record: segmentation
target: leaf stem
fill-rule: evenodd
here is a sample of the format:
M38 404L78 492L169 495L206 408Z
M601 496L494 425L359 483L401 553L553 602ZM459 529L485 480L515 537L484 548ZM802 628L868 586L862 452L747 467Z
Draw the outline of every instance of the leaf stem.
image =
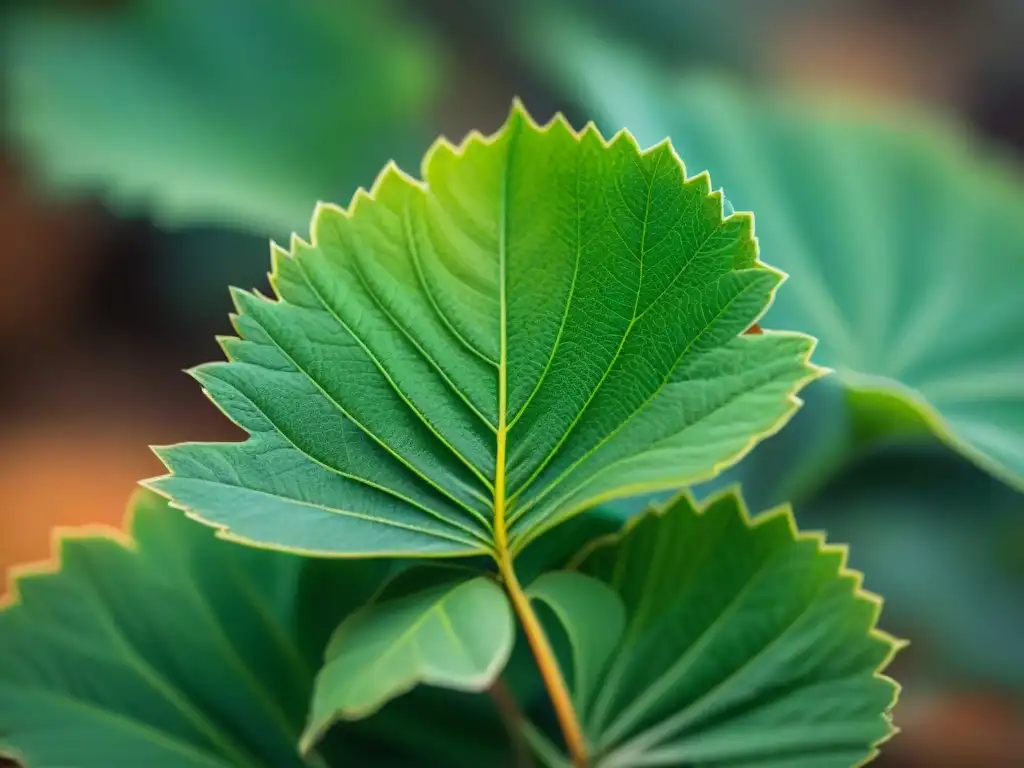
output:
M519 582L512 565L507 548L500 550L499 566L507 591L527 638L559 723L566 746L571 756L573 768L587 768L589 764L585 739L563 675L548 639L528 597Z

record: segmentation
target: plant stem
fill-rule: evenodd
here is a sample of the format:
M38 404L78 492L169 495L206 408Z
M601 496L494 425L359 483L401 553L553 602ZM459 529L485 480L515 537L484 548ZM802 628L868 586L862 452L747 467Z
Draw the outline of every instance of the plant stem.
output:
M559 723L574 768L587 768L589 764L586 743L565 681L549 641L527 595L520 584L513 568L507 549L502 549L499 566L507 591L527 638Z
M589 768L586 743L566 683L548 639L527 595L520 584L513 567L513 559L509 547L507 525L506 470L506 457L508 430L507 363L506 239L507 225L505 218L506 207L503 203L499 261L500 271L499 290L500 322L499 326L498 421L496 433L496 463L493 490L494 515L495 557L508 594L526 635L558 720L574 768ZM508 178L506 169L504 198L507 194Z

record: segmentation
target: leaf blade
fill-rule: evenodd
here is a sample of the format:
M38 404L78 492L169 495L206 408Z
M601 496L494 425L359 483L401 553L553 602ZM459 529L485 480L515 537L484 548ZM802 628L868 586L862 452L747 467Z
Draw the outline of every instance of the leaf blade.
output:
M822 372L809 363L814 340L794 334L743 335L770 303L783 276L759 262L749 214L725 214L706 174L690 177L667 141L644 151L624 132L606 141L592 125L577 133L559 116L541 127L516 102L503 129L488 137L473 133L457 147L439 139L423 161L422 183L388 165L368 193L358 192L348 210L321 204L313 219L309 244L294 237L289 251L274 249L273 300L236 290L236 339L224 340L230 362L203 366L196 373L214 402L251 434L246 444L161 448L170 475L149 482L195 516L248 543L316 553L468 556L505 549L516 554L540 534L597 502L651 488L673 487L713 475L787 420L798 405L794 393ZM232 487L270 492L296 505L258 504ZM217 484L216 495L188 485L194 479ZM276 478L272 462L286 469Z
M144 208L169 227L217 224L269 236L280 236L303 224L315 200L353 190L360 179L394 156L414 157L428 141L425 108L436 91L438 66L431 39L405 22L391 3L372 8L338 8L317 0L284 6L216 0L216 4L186 0L169 8L151 0L134 0L121 6L91 9L85 14L23 6L6 14L11 106L5 121L44 184L58 193L102 193L111 206L132 215ZM248 19L247 35L232 34L240 13Z
M136 546L119 537L66 536L60 542L61 571L26 568L0 616L0 644L4 649L0 672L0 721L6 740L32 763L105 765L118 753L148 758L153 765L258 763L264 758L286 765L301 766L294 749L314 671L289 622L294 602L245 599L234 604L211 589L211 578L233 598L240 581L256 578L264 587L289 590L300 576L301 560L229 547L168 510L155 496L140 495L130 516ZM386 563L350 563L348 573L372 584L388 567ZM350 599L359 600L359 581L351 579ZM278 671L277 676L254 673L254 666ZM160 605L160 610L138 610L139 606Z
M585 725L601 766L650 765L764 759L777 754L780 760L820 759L824 764L840 764L855 746L863 760L893 731L887 714L895 701L896 685L880 674L901 645L876 627L881 600L860 589L860 576L845 567L845 548L825 544L820 534L799 534L787 507L751 519L735 492L723 493L699 507L683 495L634 519L618 534L595 541L570 562L569 569L607 584L623 600L628 618L625 632L601 678ZM801 739L813 730L815 738Z
M341 619L363 607L393 574L397 564L381 560L314 560L220 542L209 529L185 519L153 493L137 494L126 525L133 539L113 529L60 532L54 562L17 571L0 610L0 750L28 765L67 765L101 768L125 761L153 766L210 768L243 765L302 768L369 759L385 766L493 764L505 748L505 732L489 700L440 690L417 691L370 719L338 726L319 747L320 757L301 758L295 746L305 725L314 679L330 634Z
M318 674L308 723L299 745L307 753L335 721L359 719L374 713L389 700L423 684L467 691L481 691L493 683L509 658L514 640L514 623L508 602L499 586L486 577L465 577L388 599L387 595L340 624L327 650L325 665Z

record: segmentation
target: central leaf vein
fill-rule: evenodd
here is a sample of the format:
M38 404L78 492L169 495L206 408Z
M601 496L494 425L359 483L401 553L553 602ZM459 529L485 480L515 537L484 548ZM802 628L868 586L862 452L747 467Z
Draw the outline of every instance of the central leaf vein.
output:
M618 360L634 326L643 286L645 246L654 184L663 154L659 154L648 186L647 201L643 226L640 239L639 256L639 271L631 320L619 343L615 353L597 384L592 391L556 444L538 464L534 471L515 492L514 498L518 498L536 479L557 454L563 444L567 441L589 406L594 400ZM520 509L514 519L518 519L524 512Z
M503 175L500 188L498 241L499 338L498 397L498 412L499 424L496 438L496 460L494 490L494 528L496 539L496 546L499 557L506 557L508 550L508 523L506 519L506 485L507 413L507 297L506 293L509 186L511 154L515 145L517 121L508 132L508 147L502 171Z

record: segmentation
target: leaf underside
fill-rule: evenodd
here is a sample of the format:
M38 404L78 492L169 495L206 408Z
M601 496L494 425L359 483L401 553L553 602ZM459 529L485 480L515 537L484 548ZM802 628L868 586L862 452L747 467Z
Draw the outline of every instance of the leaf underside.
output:
M731 491L698 508L684 495L633 520L620 535L609 537L585 549L570 565L569 575L609 586L625 604L627 624L607 664L590 666L589 701L578 702L588 737L603 768L634 766L801 766L807 768L848 768L870 759L877 744L893 733L889 715L898 687L881 674L900 644L875 628L881 601L860 589L860 575L845 568L846 549L825 544L821 535L797 533L789 508L780 508L751 520L740 498ZM584 625L572 626L573 613L560 612L570 638L584 634ZM587 591L578 591L576 602L586 601ZM577 604L575 616L588 615Z
M294 237L289 251L273 248L273 299L235 290L237 336L221 340L230 362L203 365L193 373L224 412L251 434L242 444L189 444L157 450L171 474L148 483L198 518L250 543L315 554L450 556L493 553L502 540L514 554L540 533L595 503L641 491L672 487L709 477L744 454L758 438L780 427L796 407L795 392L819 372L807 363L814 341L798 334L741 335L767 308L782 275L760 264L749 214L722 215L722 203L705 174L687 179L681 162L666 142L642 152L626 132L606 142L592 125L577 134L560 117L539 128L517 103L504 127L490 138L472 133L459 148L440 140L424 159L422 183L389 165L369 193L358 192L349 210L321 204L313 217L311 244Z
M602 582L571 571L553 571L541 575L528 589L529 598L548 606L567 632L572 651L571 687L573 700L581 719L589 711L592 695L591 687L598 678L620 639L626 623L625 607L616 593Z

